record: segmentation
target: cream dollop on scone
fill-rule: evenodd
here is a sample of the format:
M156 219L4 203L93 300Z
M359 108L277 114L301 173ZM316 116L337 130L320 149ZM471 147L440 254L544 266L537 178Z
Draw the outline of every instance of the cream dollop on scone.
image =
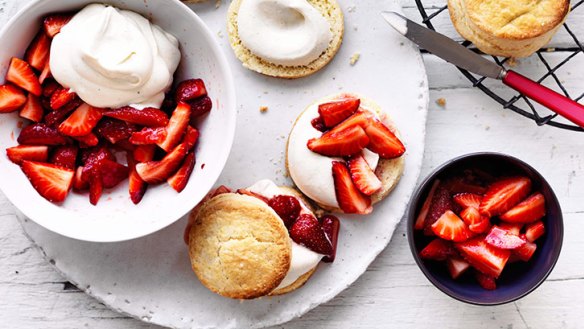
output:
M289 136L287 150L287 168L294 183L305 195L326 210L365 214L372 212L372 205L386 197L397 184L403 171L405 147L399 138L399 134L389 116L379 108L377 104L361 96L349 94L342 94L328 97L309 106L297 119Z
M173 77L181 58L178 42L176 38L137 13L101 4L90 4L80 11L68 22L54 38L51 47L50 66L53 77L60 84L74 92L85 102L92 106L100 108L116 108L129 105L135 108L155 107L160 108L165 97L165 93L172 85Z
M326 0L322 1L308 0L234 0L230 7L228 17L228 30L230 37L230 42L237 56L246 67L263 74L279 77L290 78L295 78L311 74L326 65L332 58L340 46L342 40L343 26L343 17L340 8L335 0Z
M234 193L223 187L221 193L213 196L206 200L191 213L191 227L187 228L189 252L193 269L203 284L211 290L226 297L241 299L249 299L269 295L278 295L290 292L302 286L311 276L320 262L325 256L329 262L334 260L339 226L339 220L329 215L320 222L316 219L310 206L300 193L291 188L279 187L269 180L262 180L247 188L238 190Z

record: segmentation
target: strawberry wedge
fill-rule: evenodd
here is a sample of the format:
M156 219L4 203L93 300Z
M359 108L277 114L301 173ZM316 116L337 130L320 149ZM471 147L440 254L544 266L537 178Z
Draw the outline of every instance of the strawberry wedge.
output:
M348 169L345 163L337 161L333 161L332 168L336 197L340 207L345 213L367 214L372 213L371 198L361 193L352 180Z
M22 164L21 168L28 178L32 185L37 191L42 196L49 201L54 202L63 202L66 198L72 185L74 173L73 170L68 169L51 164L36 162L25 160Z
M495 278L499 277L510 256L510 251L494 247L490 245L485 241L484 236L480 236L463 242L455 243L455 247L461 254L471 265L482 273Z
M372 120L371 124L366 128L365 131L370 140L369 149L378 154L381 158L388 159L396 158L402 156L405 152L405 147L401 141L383 123L377 120Z
M49 152L48 146L35 146L19 145L7 149L6 153L9 160L18 165L22 164L23 161L28 160L30 161L45 162L48 160Z
M536 193L531 196L500 216L500 219L506 222L527 224L538 220L545 216L546 212L545 200L544 196L540 193Z
M26 104L27 100L27 97L21 89L9 84L4 85L0 85L0 113L8 113L16 111Z
M376 175L362 155L357 156L353 157L348 161L348 166L350 171L351 177L353 181L359 190L364 194L370 196L382 189L382 182Z
M64 135L77 137L78 136L85 136L89 134L97 125L97 124L102 117L102 113L100 109L95 108L85 103L80 106L63 122L59 126L59 131Z
M457 242L465 241L474 235L469 229L463 220L457 216L453 211L447 210L431 227L432 231L439 237L443 239L452 241Z
M160 161L151 161L144 163L138 163L136 166L136 170L139 176L146 182L150 184L160 183L163 182L172 176L178 170L187 154L187 148L185 144L179 144L173 151L169 153Z
M529 194L531 187L531 181L525 177L514 177L512 178L504 179L494 183L489 187L480 205L479 209L481 213L489 217L497 216L504 213L512 208Z
M157 143L162 149L168 152L172 151L178 143L179 144L186 129L189 123L190 119L191 109L189 105L185 103L179 102L171 117L167 126L166 125L167 134L166 138L161 142Z
M349 99L345 99L333 102L325 103L318 106L318 111L326 127L333 127L340 123L349 117L356 112L360 105L360 99L356 98Z
M40 96L42 91L40 83L38 79L31 66L26 62L13 56L6 76L6 80L13 83L23 89L37 96Z
M362 127L354 126L343 130L338 130L336 128L326 133L319 138L310 139L307 144L308 148L312 151L326 156L335 157L352 156L362 151L369 143L369 139Z

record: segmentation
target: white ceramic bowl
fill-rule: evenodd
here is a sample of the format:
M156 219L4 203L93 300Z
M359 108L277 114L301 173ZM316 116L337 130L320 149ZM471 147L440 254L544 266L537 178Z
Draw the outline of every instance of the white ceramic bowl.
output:
M225 165L232 145L236 123L235 97L233 79L227 62L212 33L196 14L178 0L102 0L98 1L140 13L179 39L183 59L174 80L196 77L203 78L214 103L213 111L200 125L201 137L198 144L196 168L185 190L180 195L166 184L150 187L141 203L136 206L129 199L127 181L110 190L105 191L98 205L93 207L89 202L87 194L72 192L64 203L59 205L48 202L36 192L20 169L6 158L5 149L17 145L16 139L19 134L18 124L20 120L17 113L0 115L0 187L8 199L29 218L48 229L75 239L98 242L111 242L133 239L158 231L179 219L194 207L214 185ZM26 48L41 26L42 18L50 13L78 10L96 0L37 0L27 6L11 19L0 33L0 58L0 82L3 82L9 61L12 56L22 57Z

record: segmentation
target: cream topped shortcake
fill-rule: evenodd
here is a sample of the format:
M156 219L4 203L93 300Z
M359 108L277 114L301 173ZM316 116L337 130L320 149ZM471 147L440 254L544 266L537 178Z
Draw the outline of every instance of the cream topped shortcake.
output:
M279 295L293 291L303 285L312 275L321 261L332 262L335 256L337 240L340 224L335 216L325 216L319 221L314 214L310 203L298 192L292 188L276 186L271 180L262 180L247 188L235 191L222 187L210 195L191 212L189 225L185 233L193 270L202 283L211 290L223 296L238 299L250 299L268 295Z
M376 103L361 96L347 93L328 97L312 104L297 118L288 139L286 164L291 178L302 193L326 210L348 213L366 214L372 212L372 205L386 197L397 184L403 171L405 147L399 138L399 134L390 117Z

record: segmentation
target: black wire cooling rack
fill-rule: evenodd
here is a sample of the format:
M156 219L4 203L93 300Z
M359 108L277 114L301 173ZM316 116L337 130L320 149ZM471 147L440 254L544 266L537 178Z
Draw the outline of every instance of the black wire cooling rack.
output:
M531 100L520 94L516 94L510 98L504 97L491 89L483 83L486 77L478 77L463 69L459 68L462 73L473 85L498 102L505 108L515 112L534 121L539 126L547 125L568 130L584 132L584 129L574 125L556 121L557 114L546 115L542 115ZM553 67L541 54L551 51L545 48L536 52L536 56L548 71L536 81L540 83L551 76L564 95L576 101L581 101L584 97L584 92L576 97L571 96L563 84L557 74L558 69L568 64L570 60L580 53L584 53L584 47L568 24L564 22L563 27L573 40L574 44L573 47L568 47L552 51L562 51L570 54L564 59ZM432 20L439 15L448 15L447 4L442 7L438 6L431 6L428 11L432 11L429 15L421 0L415 0L417 6L423 20L422 21L428 28L435 30ZM511 59L506 58L491 56L498 65L502 66ZM584 0L579 0L572 4L571 12L577 10L584 2ZM466 47L472 47L472 43L468 41L460 43ZM523 100L526 105L518 104L518 100Z

